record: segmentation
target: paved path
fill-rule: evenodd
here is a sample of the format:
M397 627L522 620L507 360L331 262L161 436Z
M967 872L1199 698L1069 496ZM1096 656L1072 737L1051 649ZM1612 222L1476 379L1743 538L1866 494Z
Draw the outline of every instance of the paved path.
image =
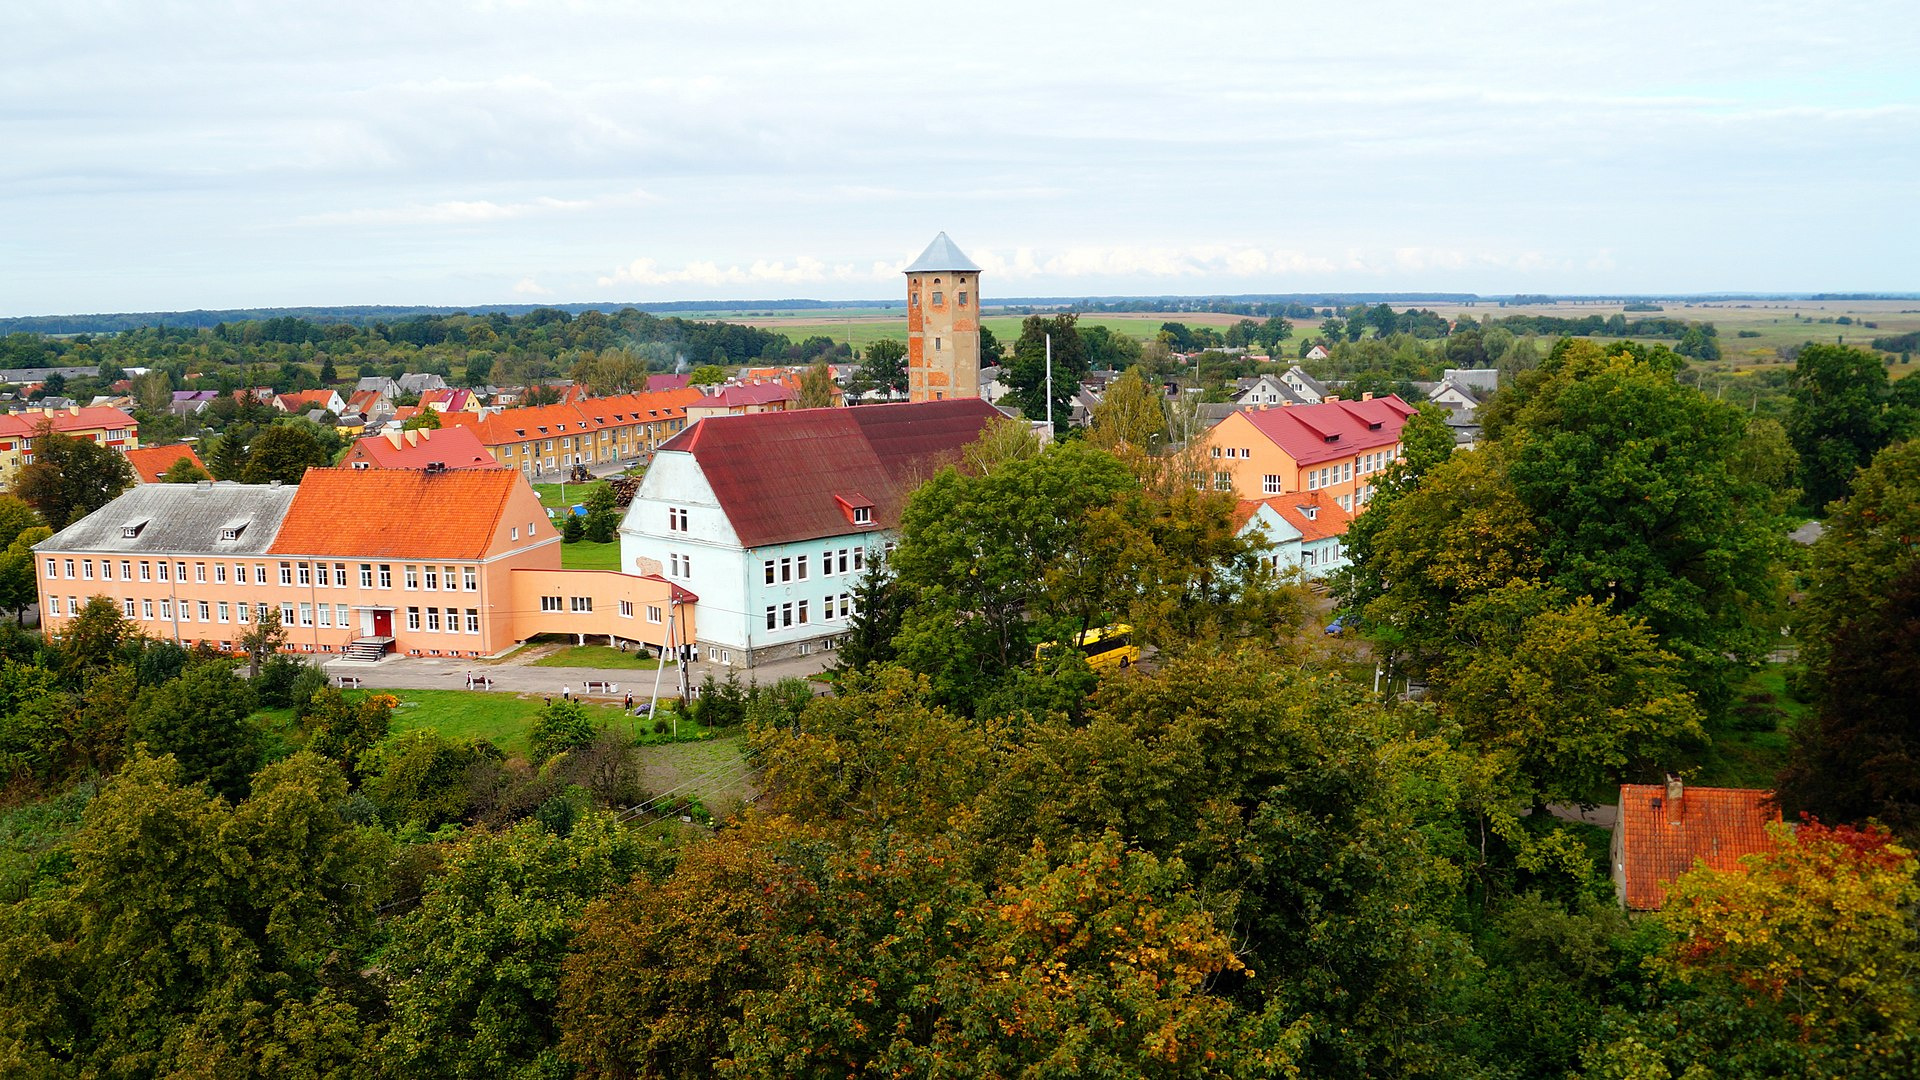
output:
M570 686L575 696L618 700L631 690L637 701L651 696L657 673L651 670L562 667L538 667L523 663L478 664L451 658L390 657L372 665L336 659L323 665L329 675L358 678L362 687L386 689L467 689L468 675L492 679L492 692L559 695ZM743 683L756 681L763 685L791 676L803 678L831 666L833 654L825 653L766 664L752 670L698 662L689 666L688 685L698 687L710 671L717 680L724 680L730 671L737 673ZM662 699L677 695L676 671L670 666L658 675ZM618 683L616 691L585 692L588 680Z
M1611 829L1617 821L1618 809L1617 805L1599 805L1591 807L1584 807L1578 804L1550 804L1547 808L1549 813L1556 818Z

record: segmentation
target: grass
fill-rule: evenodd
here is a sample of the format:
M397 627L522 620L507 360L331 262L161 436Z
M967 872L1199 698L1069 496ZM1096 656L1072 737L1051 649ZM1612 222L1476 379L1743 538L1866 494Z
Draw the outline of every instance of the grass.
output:
M510 753L526 753L528 727L544 705L543 697L479 691L451 690L387 690L401 701L393 716L393 733L419 729L432 729L451 740L486 739ZM623 722L626 718L618 705L585 704L591 718L602 726Z
M86 781L66 791L0 811L0 902L11 902L24 898L36 883L62 871L64 858L55 854L79 827L83 812L98 790L98 783Z
M561 546L562 569L570 570L620 570L620 544L617 540L603 543L582 540Z
M634 651L622 651L603 645L568 646L550 655L534 661L528 666L549 667L578 667L625 670L651 671L657 668L658 660L652 658L641 660Z
M543 507L550 510L561 511L575 505L583 505L590 491L597 487L605 486L606 481L596 481L588 484L569 483L565 484L551 483L536 483L532 485ZM565 499L561 494L565 488Z
M744 766L744 737L738 734L708 740L643 746L636 751L636 760L640 766L642 788L657 795L673 791L678 795L693 795L713 814L724 815L738 808L757 791Z

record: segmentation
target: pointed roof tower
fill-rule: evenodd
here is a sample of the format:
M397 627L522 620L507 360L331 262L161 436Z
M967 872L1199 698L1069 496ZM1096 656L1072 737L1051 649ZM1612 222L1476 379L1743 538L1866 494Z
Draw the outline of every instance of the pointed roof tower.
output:
M943 230L934 239L918 258L902 272L910 274L914 273L943 271L954 272L979 272L981 268L968 259L949 238Z

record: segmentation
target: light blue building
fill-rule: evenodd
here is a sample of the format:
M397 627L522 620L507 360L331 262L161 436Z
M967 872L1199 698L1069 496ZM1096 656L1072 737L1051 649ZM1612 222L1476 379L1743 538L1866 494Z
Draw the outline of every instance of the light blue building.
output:
M747 666L834 647L851 626L858 583L872 560L890 548L902 505L918 484L949 463L1000 413L981 400L965 399L708 417L661 445L629 509L621 530L621 566L629 573L658 575L694 593L695 642L705 660Z
M1259 534L1265 538L1267 564L1282 574L1296 569L1308 580L1317 580L1350 563L1343 547L1344 534L1353 517L1320 491L1272 496L1258 501L1240 503L1241 535Z

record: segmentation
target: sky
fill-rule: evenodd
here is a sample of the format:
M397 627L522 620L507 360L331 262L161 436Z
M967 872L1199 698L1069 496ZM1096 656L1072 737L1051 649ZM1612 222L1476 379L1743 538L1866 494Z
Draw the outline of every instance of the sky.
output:
M0 316L272 306L896 297L902 268L942 229L983 268L982 297L1384 291L1594 293L1920 291L1920 2L1900 0L1441 3L1430 0L947 3L357 0L312 4L191 0L6 0L0 22Z

